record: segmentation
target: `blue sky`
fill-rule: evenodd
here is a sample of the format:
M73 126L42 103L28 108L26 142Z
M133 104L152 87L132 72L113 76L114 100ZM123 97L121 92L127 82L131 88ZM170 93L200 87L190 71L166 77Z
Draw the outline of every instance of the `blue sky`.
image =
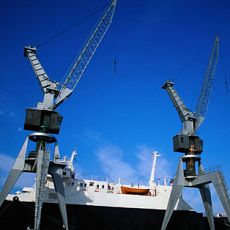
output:
M220 57L206 119L197 133L204 141L204 151L201 156L205 168L221 165L228 183L230 186L229 150L230 128L229 123L230 111L229 107L230 97L230 89L225 81L230 85L229 69L230 63L230 3L226 0L207 0L195 1L189 0L141 1L119 0L112 24L71 97L57 109L64 118L58 139L62 156L69 156L74 148L79 149L76 163L79 175L116 178L120 177L147 181L150 174L150 152L156 150L161 154L157 167L157 177L174 176L180 154L172 151L172 137L180 131L181 125L179 118L167 94L161 87L167 79L173 80L177 91L189 109L194 110L216 34L220 35ZM75 57L79 52L109 1L95 0L62 1L24 0L22 1L1 1L0 6L1 43L0 50L0 122L1 126L0 137L0 178L1 186L26 137L30 132L23 130L26 107L34 107L37 101L41 101L43 95L29 62L23 55L23 49L25 45L39 46L37 54L50 79L62 82ZM188 191L186 197L195 197L191 201L198 210L202 209L196 192ZM15 188L32 184L31 179L24 175ZM53 36L77 23L77 25L49 42L45 42ZM215 211L222 210L214 191ZM88 19L79 23L84 17ZM113 65L116 58L117 65Z

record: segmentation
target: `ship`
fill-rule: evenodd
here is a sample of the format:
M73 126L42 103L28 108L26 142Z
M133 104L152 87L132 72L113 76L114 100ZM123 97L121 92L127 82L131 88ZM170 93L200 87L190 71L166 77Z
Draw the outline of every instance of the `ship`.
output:
M123 183L121 178L116 182L107 180L78 178L73 162L78 152L73 151L69 161L67 158L59 159L59 163L64 166L62 178L64 182L69 229L74 230L90 230L94 229L107 230L160 230L172 188L173 180L168 183L165 178L162 183L156 183L154 178L155 174L156 162L157 155L156 152L152 154L152 165L149 182L148 186L138 183ZM0 229L19 230L28 230L33 228L34 220L35 192L36 182L32 187L26 187L14 194L9 194L0 209ZM190 229L203 230L208 230L209 226L206 217L201 213L195 211L181 196L174 210L172 218L167 228L169 230L175 229L182 230ZM40 229L43 230L59 230L63 229L63 224L59 209L57 196L51 175L47 175L45 187ZM218 230L230 229L230 226L226 217L222 216L215 219L215 228Z
M104 13L69 73L63 85L55 81L50 80L36 55L36 47L24 46L24 54L29 60L42 89L44 96L42 102L38 102L36 107L26 109L26 116L23 130L34 131L28 135L19 153L0 194L0 230L60 230L64 229L77 230L91 230L95 229L106 230L160 230L170 201L174 181L159 183L155 183L155 173L157 153L153 153L152 167L148 184L138 183L128 183L121 180L113 181L79 177L73 163L77 151L72 152L70 159L60 157L57 139L53 134L59 134L61 124L63 117L55 110L72 94L111 23L116 5L117 0L112 0ZM207 218L201 213L196 212L180 195L175 205L173 214L167 226L167 230L210 230ZM22 172L36 173L36 181L32 187L26 187L14 194L8 194L14 185ZM225 216L215 217L215 230L230 230L230 225ZM191 148L194 153L187 156L193 159L185 162L189 166L193 166L192 170L188 167L186 176L190 176L194 179L194 164L189 164L200 159L194 155L195 148ZM50 153L46 147L50 143L55 143L53 160L50 159ZM27 152L28 141L36 143L35 150Z

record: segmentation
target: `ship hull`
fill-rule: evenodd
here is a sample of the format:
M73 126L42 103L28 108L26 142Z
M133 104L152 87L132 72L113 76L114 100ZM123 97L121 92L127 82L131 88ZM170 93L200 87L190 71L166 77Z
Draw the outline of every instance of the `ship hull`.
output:
M92 229L108 230L160 230L165 211L161 210L129 208L102 207L86 205L67 205L69 228L71 230L94 230ZM33 227L34 211L34 203L30 202L10 201L5 201L0 210L0 229L21 230L26 230L28 226ZM191 211L174 211L173 215L168 226L167 230L209 230L207 219L202 216L202 214ZM58 204L50 203L44 203L42 211L41 230L59 230L63 229ZM215 222L216 230L230 230L230 227L225 224L223 220L215 218Z

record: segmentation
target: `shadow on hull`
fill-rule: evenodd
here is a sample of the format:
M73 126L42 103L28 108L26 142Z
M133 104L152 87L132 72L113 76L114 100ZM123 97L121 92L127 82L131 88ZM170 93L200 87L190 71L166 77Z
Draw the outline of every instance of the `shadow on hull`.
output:
M67 205L68 214L69 228L71 230L94 230L92 229L108 230L160 230L165 211L161 210L138 209L126 208L120 208L100 207L81 205ZM11 202L5 201L0 209L0 229L21 230L26 230L28 226L33 227L34 211L34 203L31 203L16 201ZM174 211L174 212L168 226L167 230L209 230L207 219L202 214L189 211ZM42 211L41 230L63 230L62 225L61 216L60 216L58 204L44 203ZM225 218L215 218L215 224L216 230L230 230L230 226L227 222Z

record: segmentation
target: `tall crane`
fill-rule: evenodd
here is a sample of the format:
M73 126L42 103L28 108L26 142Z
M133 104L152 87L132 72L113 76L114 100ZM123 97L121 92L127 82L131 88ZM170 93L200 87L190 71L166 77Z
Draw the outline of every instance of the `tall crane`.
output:
M63 172L65 166L60 160L59 148L56 137L49 134L57 134L59 133L62 120L62 116L54 110L71 95L102 40L108 29L112 21L117 2L117 0L112 0L100 19L91 35L77 58L64 83L61 87L59 83L51 80L38 60L35 47L28 46L24 48L24 56L28 57L33 69L42 89L44 96L42 102L38 102L36 108L30 108L26 109L26 117L24 125L25 130L37 131L28 136L25 141L12 169L11 170L0 195L0 206L1 206L6 197L18 179L22 172L29 172L36 173L36 186L35 205L34 230L39 230L40 228L41 213L44 197L46 179L48 172L52 177L57 195L64 228L68 230L68 223L65 198L65 194ZM50 154L47 148L47 144L50 144L55 142L54 155L54 160L50 162ZM34 151L31 151L26 157L27 148L29 140L35 142L36 146Z
M203 141L196 134L196 132L205 118L208 104L209 101L219 54L219 37L216 37L209 61L208 67L206 71L201 91L195 111L193 112L187 108L181 98L173 87L174 83L170 81L166 81L166 83L161 87L166 90L176 109L180 118L182 125L182 129L180 133L173 137L173 147L175 152L181 152L185 154L184 156L180 158L177 169L176 175L169 200L167 209L164 218L161 230L165 230L172 214L174 208L179 198L184 187L191 187L199 189L204 206L207 216L209 224L211 230L215 229L213 216L212 205L209 183L213 183L223 206L230 221L230 199L228 195L227 187L224 182L222 171L216 171L209 173L205 172L201 163L201 159L200 155L203 150ZM183 167L183 162L185 165L185 170ZM198 167L196 167L196 163L198 163Z

